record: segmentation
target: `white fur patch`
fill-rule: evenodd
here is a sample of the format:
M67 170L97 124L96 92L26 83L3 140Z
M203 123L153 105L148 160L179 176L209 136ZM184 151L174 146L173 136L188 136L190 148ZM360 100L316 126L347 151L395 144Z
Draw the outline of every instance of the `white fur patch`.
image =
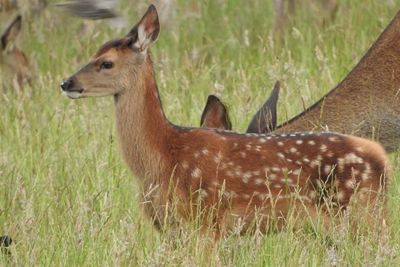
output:
M195 170L194 168L191 174L192 177L196 178L200 178L202 173L200 169L196 167Z
M250 172L247 172L242 175L242 179L243 183L247 183L246 184L250 181L249 180L252 176Z
M217 155L214 156L214 162L218 164L220 163L222 159L222 154L220 150L217 154Z
M322 152L326 152L327 150L327 146L324 144L323 143L320 147L320 151Z
M189 165L187 161L182 161L182 163L181 164L184 169L188 169Z

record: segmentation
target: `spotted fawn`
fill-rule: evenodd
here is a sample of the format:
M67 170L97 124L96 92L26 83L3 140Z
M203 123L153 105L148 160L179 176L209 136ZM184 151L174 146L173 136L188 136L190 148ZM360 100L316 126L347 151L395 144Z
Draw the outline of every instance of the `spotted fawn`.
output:
M174 203L178 221L193 221L199 209L202 229L215 229L216 236L220 236L234 227L239 220L245 227L251 226L255 218L260 216L260 229L267 229L268 220L274 216L279 220L285 221L291 207L297 210L306 209L311 216L316 216L321 202L321 196L326 193L323 188L323 184L331 184L332 201L339 210L345 210L353 198L361 199L366 206L374 204L386 187L388 159L383 148L379 144L357 137L332 133L318 133L306 132L275 135L244 134L212 129L183 127L171 124L164 114L159 95L149 47L158 38L160 26L156 9L152 4L143 17L126 36L105 43L90 60L88 64L60 84L63 93L71 99L100 96L113 96L114 100L118 138L123 157L139 183L142 194L142 204L145 212L158 228L162 228L167 220L169 207Z

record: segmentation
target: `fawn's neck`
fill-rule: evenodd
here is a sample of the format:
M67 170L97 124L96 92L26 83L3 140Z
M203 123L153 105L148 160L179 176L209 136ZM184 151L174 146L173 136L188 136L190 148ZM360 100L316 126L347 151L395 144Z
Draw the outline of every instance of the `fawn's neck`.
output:
M142 181L145 179L159 180L163 174L168 171L168 140L174 130L172 126L165 116L161 104L155 79L153 67L149 56L146 57L144 64L137 72L131 75L131 85L122 93L115 96L116 117L117 129L119 137L120 145L124 158L134 175Z

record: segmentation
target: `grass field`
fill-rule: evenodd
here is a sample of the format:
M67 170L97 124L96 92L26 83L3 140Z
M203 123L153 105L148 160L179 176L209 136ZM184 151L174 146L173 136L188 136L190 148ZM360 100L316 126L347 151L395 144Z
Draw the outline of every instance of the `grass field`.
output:
M9 88L0 88L0 234L9 234L14 240L10 255L0 254L0 266L274 266L400 266L400 174L399 153L391 155L394 173L390 187L388 233L373 233L353 235L346 231L332 232L319 235L308 229L290 230L266 235L230 236L220 242L217 247L209 256L205 256L202 241L196 231L187 231L179 241L156 232L141 213L136 182L122 161L116 143L113 102L110 98L87 99L72 101L61 95L59 88L60 81L82 66L103 42L126 33L130 28L119 30L111 29L106 22L89 23L86 31L82 30L82 20L71 17L50 7L39 17L30 16L25 18L20 45L33 61L35 75L32 85L19 95ZM217 94L230 106L230 113L235 130L243 132L254 113L263 102L277 79L281 80L282 88L278 111L279 122L283 122L320 98L348 73L400 8L400 1L396 0L393 7L380 0L342 0L335 20L322 25L316 14L305 5L300 8L289 24L283 42L275 41L272 34L273 20L272 1L218 0L178 0L176 14L152 49L160 92L167 117L175 124L197 126L208 94ZM125 0L120 6L132 26L145 11L148 4Z

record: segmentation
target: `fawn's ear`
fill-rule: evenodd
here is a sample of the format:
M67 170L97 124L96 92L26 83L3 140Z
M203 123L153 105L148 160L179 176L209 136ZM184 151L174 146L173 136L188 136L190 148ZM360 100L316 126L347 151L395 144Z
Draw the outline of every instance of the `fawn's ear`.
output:
M203 111L201 118L201 127L213 128L217 128L222 129L231 130L232 128L231 122L228 113L226 106L214 95L208 95L207 103Z
M273 90L267 100L264 104L257 112L252 119L251 123L250 123L246 132L249 133L268 133L272 131L276 128L277 120L277 103L279 95L280 87L280 83L281 82L277 81L274 86Z
M132 29L127 36L132 38L132 42L131 46L141 51L145 51L149 46L151 44L156 40L159 34L160 28L159 20L157 11L154 5L150 5L148 9L142 18Z
M2 35L1 38L1 46L2 50L5 50L8 46L13 44L15 41L21 29L22 19L23 18L19 15L14 18L14 19L6 29Z

